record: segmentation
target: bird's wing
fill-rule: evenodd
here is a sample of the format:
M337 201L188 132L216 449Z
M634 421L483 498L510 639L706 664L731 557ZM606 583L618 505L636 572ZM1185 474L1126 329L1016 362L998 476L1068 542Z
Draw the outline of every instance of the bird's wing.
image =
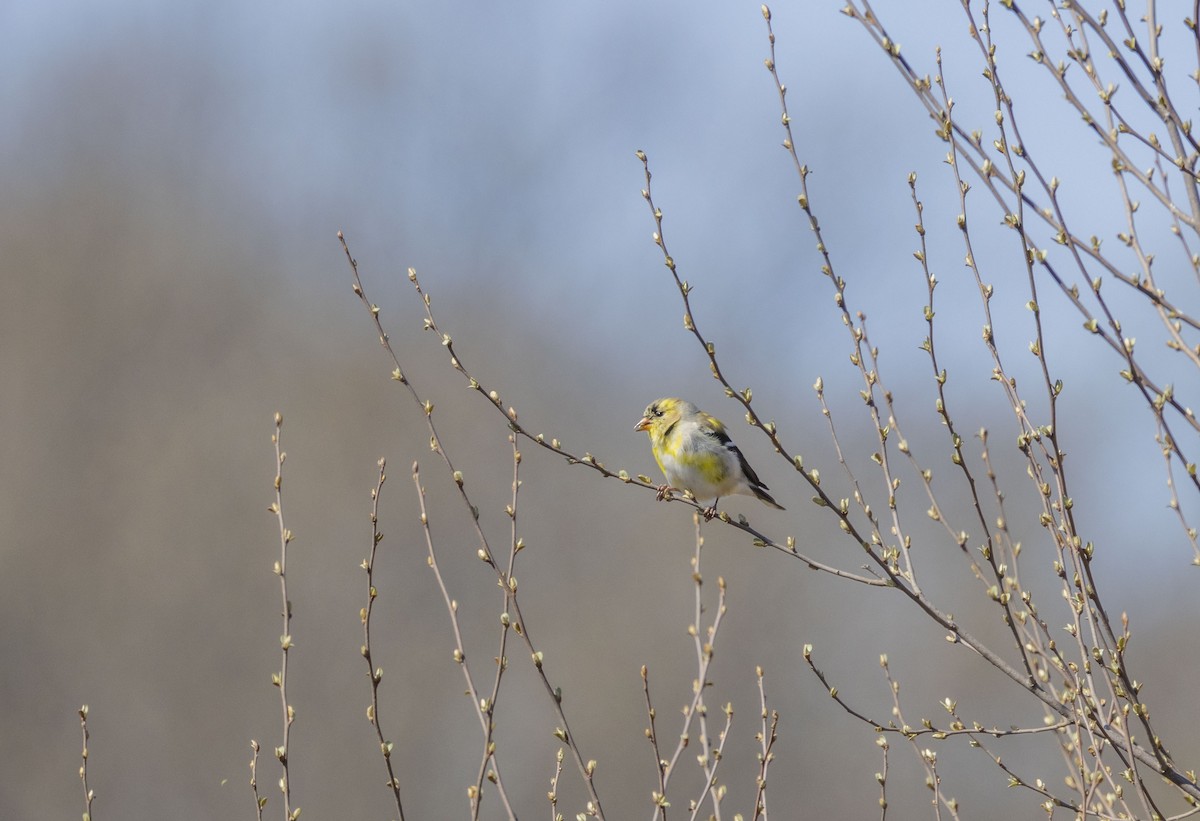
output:
M769 489L759 478L740 450L732 441L721 422L713 417L705 415L703 428L709 431L714 438L736 456L742 471L751 486Z

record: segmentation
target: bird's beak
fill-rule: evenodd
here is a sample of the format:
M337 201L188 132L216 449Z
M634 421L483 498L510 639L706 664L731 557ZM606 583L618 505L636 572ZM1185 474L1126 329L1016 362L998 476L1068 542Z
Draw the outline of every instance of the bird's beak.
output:
M643 417L635 426L634 431L643 431L648 430L651 424L650 419Z

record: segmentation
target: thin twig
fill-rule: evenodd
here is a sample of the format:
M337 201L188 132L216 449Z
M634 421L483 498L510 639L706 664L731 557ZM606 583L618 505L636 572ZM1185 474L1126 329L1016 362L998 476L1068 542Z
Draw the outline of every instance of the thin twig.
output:
M558 798L558 786L562 771L564 756L563 748L559 747L555 752L555 769L550 784L550 789L547 794L550 803L551 811L551 821L562 821L563 816L557 812Z
M760 699L761 719L761 728L757 736L760 747L757 755L759 763L752 821L768 821L766 798L767 778L769 766L774 759L773 749L778 736L779 712L768 709L764 683L764 674L762 666L756 666L757 685Z
M363 629L363 642L361 653L366 662L371 686L371 703L368 709L368 719L374 728L388 775L387 786L392 793L400 821L405 821L398 776L394 770L392 758L394 743L385 737L380 717L379 689L383 676L383 669L374 665L371 642L371 630L373 609L378 593L374 579L377 551L384 535L379 527L379 503L381 491L386 480L386 460L382 458L378 462L378 479L371 493L370 521L372 528L372 537L368 558L361 562L367 578L367 603L360 612Z
M263 814L263 810L267 803L267 797L259 794L257 780L257 768L260 750L260 744L255 740L251 740L250 744L252 751L252 757L249 763L250 773L250 784L253 796L255 800L257 821L262 821Z
M692 562L692 577L695 587L693 622L689 627L696 656L697 676L693 686L696 696L694 713L697 717L700 749L697 760L705 775L703 792L691 803L692 811L691 820L695 821L706 798L712 796L713 821L720 821L720 792L716 791L716 769L720 761L720 752L713 749L708 728L708 706L704 697L704 690L710 685L706 675L715 650L716 622L702 635L703 603L703 579L701 567L701 557L703 545L702 519L701 515L693 514L695 534L695 552ZM723 578L718 578L720 598L717 620L725 613L724 598L725 584ZM727 730L720 735L720 744L723 745L733 710L726 708Z
M693 641L697 664L697 675L693 682L692 700L683 709L684 720L675 749L665 764L660 760L660 789L655 801L655 809L652 817L665 819L665 798L669 784L684 750L690 744L693 721L701 723L701 741L704 746L699 757L708 781L702 794L692 805L693 809L701 804L715 785L712 781L713 775L706 762L710 755L705 727L707 709L704 698L704 691L709 684L708 673L712 662L716 638L726 611L726 590L724 578L718 576L718 598L716 612L708 627L703 627L703 577L701 573L701 559L703 547L703 538L700 531L701 514L693 513L696 530L695 551L691 560L692 578L695 588L693 619L687 630ZM714 795L714 811L719 817L719 807Z
M958 819L958 801L944 795L941 788L941 781L937 771L937 752L929 748L921 749L916 742L917 734L905 732L905 737L909 739L915 754L925 768L927 777L926 786L934 793L932 801L935 812L935 818L941 819L941 811L943 806L953 819ZM902 706L899 696L900 684L891 676L887 655L882 655L879 661L893 699L893 714L905 728L909 726L903 715Z
M726 703L722 709L725 716L725 723L718 736L718 744L712 747L707 729L706 710L701 712L701 744L704 751L700 763L705 775L705 787L700 796L692 804L691 821L696 821L701 811L706 796L711 798L713 811L709 818L715 821L721 821L720 804L725 794L725 788L718 783L716 772L723 758L724 747L732 724L733 712L732 703Z
M455 641L454 660L461 667L473 707L485 738L491 738L493 717L493 705L486 699L481 697L468 665L463 637L458 618L458 602L450 594L439 566L425 501L425 489L421 483L418 462L413 462L412 475L418 498L421 523L427 547L427 563L433 572L447 610ZM496 773L495 779L502 803L511 821L515 821L517 816L507 797L494 755L490 755L492 766ZM482 797L480 786L476 782L468 790L472 818L477 818Z
M510 434L508 438L512 447L513 459L512 496L506 512L510 520L509 554L505 576L510 579L514 577L516 555L524 548L524 542L517 534L517 502L521 483L519 470L522 459L515 436ZM491 692L487 702L494 714L498 706L502 680L508 666L507 651L509 632L513 623L507 607L516 592L504 587L502 595L503 610L500 620L499 648L496 657L496 671ZM498 772L488 769L489 762L495 764L496 748L494 740L494 722L489 722L483 738L481 761L476 784L481 791L484 778L494 781L500 788Z
M889 765L889 756L890 744L886 738L881 736L877 739L876 744L880 747L882 758L881 772L876 773L876 779L880 786L880 797L878 801L880 808L880 821L886 821L888 807L888 803L886 790Z
M282 414L277 412L274 417L275 429L272 439L275 451L276 471L274 482L275 498L269 509L276 517L279 529L280 547L280 559L274 563L274 572L279 577L282 612L282 633L280 637L281 663L279 671L271 677L279 691L282 716L282 742L275 748L274 753L281 766L283 774L279 784L283 796L285 817L289 821L294 821L300 815L300 807L292 807L289 759L290 728L295 718L295 712L287 697L287 680L289 653L293 644L290 626L292 608L287 589L287 548L293 538L292 532L286 527L283 510L282 481L283 464L286 460L286 453L281 450Z
M649 725L645 730L645 734L651 745L655 760L655 767L658 779L658 789L652 792L652 800L656 807L656 817L662 821L666 821L668 803L666 799L666 783L665 774L669 763L663 758L659 747L656 724L656 711L653 705L648 680L648 669L646 665L641 666L641 676Z
M93 817L92 811L95 794L89 785L87 768L89 756L89 743L90 735L87 725L87 717L90 709L85 703L78 711L80 722L82 739L81 766L79 771L85 798L85 808L82 817L84 821L92 821Z

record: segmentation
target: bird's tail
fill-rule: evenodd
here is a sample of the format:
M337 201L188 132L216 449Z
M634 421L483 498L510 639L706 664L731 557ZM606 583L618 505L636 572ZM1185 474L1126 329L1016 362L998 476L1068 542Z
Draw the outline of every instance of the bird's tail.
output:
M779 510L785 510L785 508L781 505L761 486L755 485L752 488L754 496L764 503Z

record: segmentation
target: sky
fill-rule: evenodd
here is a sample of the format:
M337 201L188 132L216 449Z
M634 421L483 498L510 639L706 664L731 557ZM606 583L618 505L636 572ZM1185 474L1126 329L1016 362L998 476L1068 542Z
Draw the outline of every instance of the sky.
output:
M723 419L789 515L734 501L731 509L806 543L819 558L854 569L837 528L713 380L656 243L638 150L647 154L667 247L690 286L693 314L732 379L842 498L852 496L811 386L822 377L848 459L870 492L880 492L849 341L797 195L758 3L613 2L560 4L24 2L0 6L0 248L0 425L0 615L0 762L0 818L34 818L82 811L76 709L90 703L95 817L249 817L248 739L277 743L278 599L271 494L273 413L284 413L296 615L294 789L307 815L373 819L393 811L364 709L369 691L359 649L368 494L380 456L391 465L379 636L414 817L465 812L464 788L478 769L478 729L451 657L450 624L427 568L408 466L419 460L475 658L494 656L496 594L413 405L394 385L336 237L342 230L412 382L435 402L493 535L503 541L511 463L506 429L450 368L405 273L413 267L469 370L519 409L523 423L635 474L655 472L647 444L631 427L652 398L682 394ZM916 173L937 289L939 355L964 432L987 426L1016 511L1032 510L1011 419L979 335L984 319L955 220L961 207L932 123L869 36L832 1L774 5L777 62L814 211L853 310L863 311L907 432L958 499L933 393L909 172ZM783 715L777 805L813 817L876 817L878 754L870 731L834 708L797 653L809 641L845 690L885 717L891 704L877 661L885 651L927 715L950 693L994 720L1041 720L975 659L957 654L897 597L871 596L752 548L737 530L706 529L708 575L730 581L730 616L716 654L718 696L738 704L729 802L743 812L752 799L755 665L764 664ZM563 683L583 745L592 741L611 813L650 812L640 664L661 670L660 713L675 719L691 683L692 531L686 509L540 453L527 453L528 617ZM1192 552L1172 511L1151 415L1063 298L1042 282L1048 359L1066 387L1060 418L1078 505L1116 612L1131 612L1148 687L1168 717L1189 715L1176 682L1191 677ZM997 12L994 28L1026 142L1056 177L1080 236L1098 235L1124 270L1133 268L1116 235L1126 227L1107 155L1035 63L1014 20ZM958 2L878 2L876 11L923 75L940 47L957 118L992 136L994 104ZM976 257L993 286L998 346L1036 397L1025 272L996 206L979 186L968 198ZM553 760L552 718L520 651L501 728L506 780L525 816L542 812ZM948 789L966 802L1026 813L1037 803L968 749L943 751ZM1162 346L1159 320L1110 283L1126 332L1182 396L1196 381ZM1196 284L1160 213L1147 201L1140 224L1171 294ZM973 607L974 579L929 529L929 573L949 601ZM919 765L897 746L894 802L903 816L926 807ZM1168 67L1195 62L1177 20L1164 18ZM1051 562L1035 516L1025 523L1032 577ZM563 795L581 807L582 789L571 771ZM979 630L1004 642L984 604ZM1178 740L1177 756L1196 755L1195 739ZM926 507L912 478L914 519ZM502 817L492 794L483 817Z

